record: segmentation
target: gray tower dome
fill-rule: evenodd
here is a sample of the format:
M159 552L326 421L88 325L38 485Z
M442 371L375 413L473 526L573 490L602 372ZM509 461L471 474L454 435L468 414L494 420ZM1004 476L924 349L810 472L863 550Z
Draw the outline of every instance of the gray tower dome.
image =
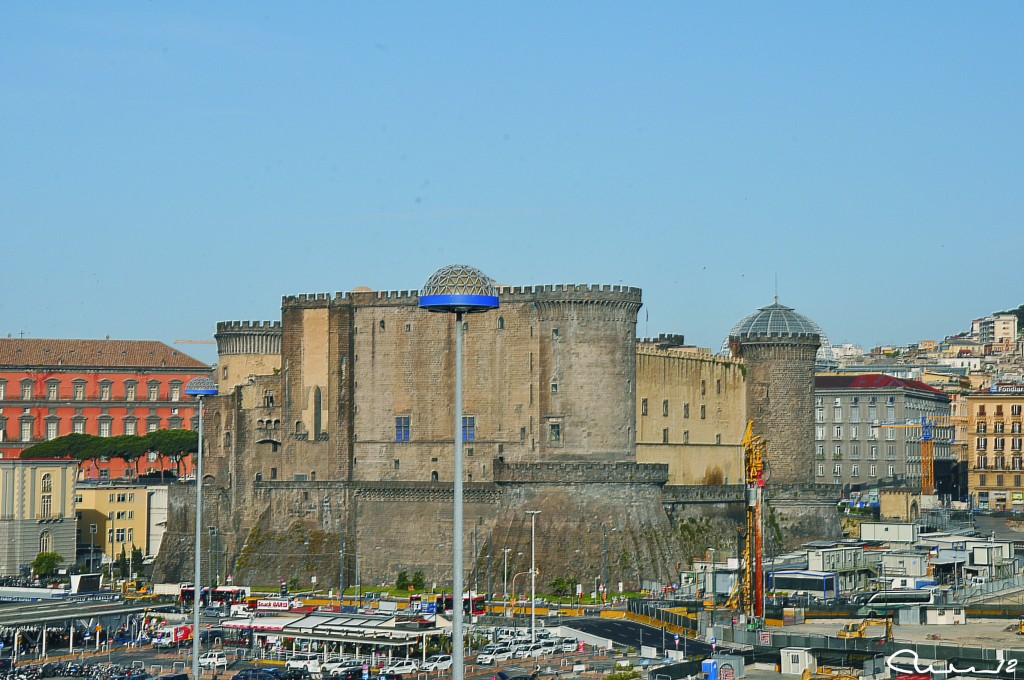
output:
M773 304L759 309L743 319L732 328L723 344L722 354L730 354L730 342L735 338L746 338L787 337L796 338L817 336L821 345L816 353L815 370L819 372L834 370L838 365L828 337L822 329L812 320L791 308L781 304L776 300Z

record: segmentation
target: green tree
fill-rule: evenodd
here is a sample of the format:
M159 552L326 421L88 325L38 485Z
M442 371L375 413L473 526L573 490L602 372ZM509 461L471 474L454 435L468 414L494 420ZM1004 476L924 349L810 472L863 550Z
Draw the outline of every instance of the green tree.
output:
M30 564L34 574L38 576L50 576L55 574L60 564L64 562L64 557L55 552L40 552L37 556Z
M142 572L142 567L144 555L142 549L137 547L133 543L131 554L131 569L136 572Z
M425 589L425 576L423 570L417 570L412 577L411 584L413 588L417 590L421 590Z
M407 571L403 570L398 573L396 580L395 587L402 590L408 589L410 585L409 575Z
M116 567L120 576L124 578L129 576L128 571L128 560L125 547L122 543L121 551L116 560Z
M559 577L549 582L549 587L553 595L561 597L570 596L574 591L575 578Z

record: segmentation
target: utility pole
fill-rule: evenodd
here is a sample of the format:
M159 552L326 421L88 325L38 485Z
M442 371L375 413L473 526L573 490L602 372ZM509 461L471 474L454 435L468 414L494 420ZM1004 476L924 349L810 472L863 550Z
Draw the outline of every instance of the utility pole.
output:
M607 599L608 585L607 549L607 529L606 525L602 523L603 539L603 569L602 574L605 599Z
M536 515L542 511L536 510L528 510L527 513L531 515L531 599L530 603L531 619L531 644L536 644L535 607L535 579L536 575L535 554L535 525Z

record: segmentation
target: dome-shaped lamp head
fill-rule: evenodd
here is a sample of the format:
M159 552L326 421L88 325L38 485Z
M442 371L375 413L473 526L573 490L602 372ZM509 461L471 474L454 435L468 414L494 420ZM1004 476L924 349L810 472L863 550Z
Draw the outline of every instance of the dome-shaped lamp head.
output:
M435 272L424 285L419 300L419 307L436 312L454 312L471 313L488 311L499 307L499 300L493 281L478 269L464 265L448 265Z
M185 394L191 396L196 396L200 397L207 396L214 396L218 394L218 389L216 384L208 377L201 376L195 378L189 382L185 389Z

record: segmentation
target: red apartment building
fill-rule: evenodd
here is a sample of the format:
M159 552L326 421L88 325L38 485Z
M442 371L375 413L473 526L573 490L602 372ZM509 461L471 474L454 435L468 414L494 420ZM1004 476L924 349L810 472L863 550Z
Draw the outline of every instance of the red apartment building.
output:
M19 458L22 451L36 443L74 433L102 436L141 435L160 429L197 429L198 415L191 399L184 394L185 386L196 376L211 376L211 367L163 343L153 341L32 339L0 338L0 457ZM144 459L137 464L139 474L175 468L169 461L148 461ZM111 471L106 475L115 478L125 475L123 470Z

